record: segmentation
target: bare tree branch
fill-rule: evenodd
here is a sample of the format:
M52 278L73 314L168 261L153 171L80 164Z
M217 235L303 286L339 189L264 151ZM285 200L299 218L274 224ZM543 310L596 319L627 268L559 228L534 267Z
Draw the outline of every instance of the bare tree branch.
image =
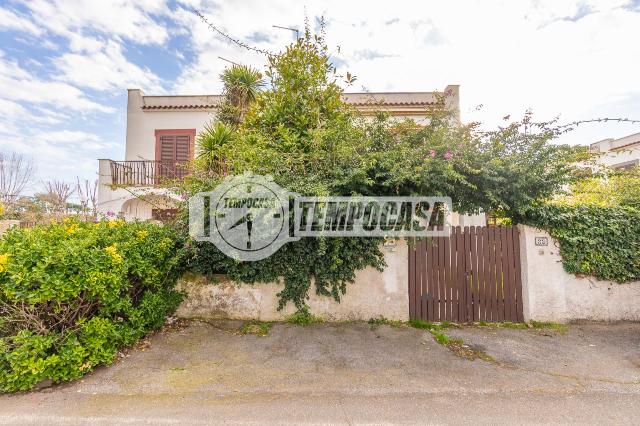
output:
M0 153L0 201L7 206L13 206L32 178L35 171L34 163L29 158L19 154L14 153L8 154Z
M92 218L96 218L97 208L97 190L98 180L91 182L86 178L81 185L80 178L77 178L76 192L80 201L82 208L83 213L86 217L88 212Z
M43 183L48 200L53 206L55 211L59 213L64 213L66 210L68 200L75 190L71 185L65 182L56 180L43 182Z

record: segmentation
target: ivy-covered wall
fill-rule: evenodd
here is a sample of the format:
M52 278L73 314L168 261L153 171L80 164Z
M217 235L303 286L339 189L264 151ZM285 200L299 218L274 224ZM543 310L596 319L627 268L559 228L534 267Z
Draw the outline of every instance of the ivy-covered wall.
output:
M609 280L621 283L640 280L640 210L626 206L601 206L593 204L565 205L559 204L547 204L530 211L525 223L547 230L559 243L559 248L565 270L570 273L592 276L602 280Z
M356 271L354 282L349 284L349 291L341 297L340 303L329 297L310 291L309 296L305 301L313 315L332 321L365 320L381 316L391 319L405 321L409 319L408 292L408 256L406 243L401 240L381 248L387 266L383 271L370 267ZM237 284L224 276L215 276L211 279L189 273L179 281L179 288L187 294L177 311L178 316L186 318L197 318L218 319L222 318L243 319L256 319L264 321L282 320L295 312L297 308L294 304L288 304L278 311L279 299L278 293L282 291L282 283Z
M555 239L545 230L519 224L524 316L526 321L530 320L564 322L575 320L595 320L599 321L640 320L640 280L620 284L609 280L600 280L592 276L575 274L567 272L561 254L562 242ZM540 238L539 245L536 245L536 238Z

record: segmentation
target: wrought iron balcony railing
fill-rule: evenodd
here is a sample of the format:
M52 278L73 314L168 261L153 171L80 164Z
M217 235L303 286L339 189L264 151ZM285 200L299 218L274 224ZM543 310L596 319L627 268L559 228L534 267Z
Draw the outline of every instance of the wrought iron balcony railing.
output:
M183 178L189 174L188 162L172 161L110 161L112 184L120 186L152 186L161 184L173 180L178 180Z

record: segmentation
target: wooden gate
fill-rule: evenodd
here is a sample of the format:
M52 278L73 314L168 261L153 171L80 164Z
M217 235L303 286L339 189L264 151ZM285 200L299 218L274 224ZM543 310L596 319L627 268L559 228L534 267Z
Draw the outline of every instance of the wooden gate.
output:
M414 242L409 249L409 288L410 318L431 321L472 322L476 321L499 322L504 321L523 322L519 238L517 227L475 226L471 227L452 227L451 235L447 237L436 237Z

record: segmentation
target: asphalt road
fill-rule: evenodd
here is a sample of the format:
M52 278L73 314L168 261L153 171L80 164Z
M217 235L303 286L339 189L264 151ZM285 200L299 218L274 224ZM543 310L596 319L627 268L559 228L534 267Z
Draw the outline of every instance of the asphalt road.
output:
M466 327L447 332L492 357L491 361L463 359L435 342L429 333L411 328L382 326L373 329L367 324L314 325L306 328L277 323L265 337L237 334L239 323L223 322L209 324L196 322L182 329L155 334L147 347L137 348L111 366L100 368L80 381L28 393L0 396L0 424L325 424L329 423L348 424L531 424L535 423L640 424L640 324L594 324L572 325L567 332Z

